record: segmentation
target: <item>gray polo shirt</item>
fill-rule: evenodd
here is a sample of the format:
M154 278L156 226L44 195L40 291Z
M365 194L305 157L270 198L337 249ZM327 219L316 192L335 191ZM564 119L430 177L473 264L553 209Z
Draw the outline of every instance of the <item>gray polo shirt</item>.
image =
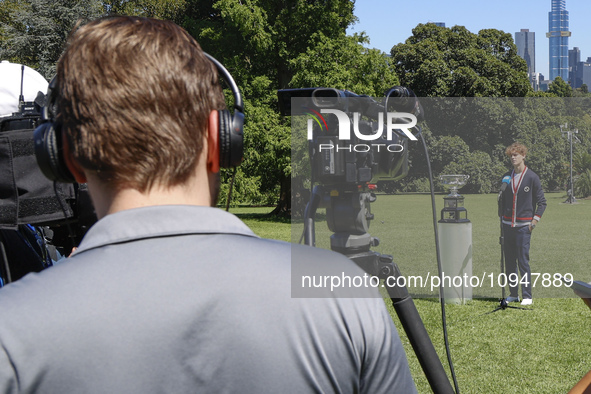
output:
M361 298L339 298L329 289L319 298L291 298L291 260L311 267L332 265L348 273L359 273L355 265L342 256L328 251L257 238L237 217L215 208L188 206L159 206L122 211L105 217L92 227L73 256L62 263L38 274L33 274L0 289L0 391L4 393L25 392L56 393L318 393L388 392L411 393L416 391L401 343L383 302L371 289Z

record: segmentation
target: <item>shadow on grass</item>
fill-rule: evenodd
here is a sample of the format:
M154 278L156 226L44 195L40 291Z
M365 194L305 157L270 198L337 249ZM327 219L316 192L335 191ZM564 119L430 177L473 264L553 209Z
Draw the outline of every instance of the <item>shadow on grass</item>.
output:
M279 216L267 213L235 213L234 215L243 220L251 220L259 222L263 222L282 223L287 224L291 223L291 219L288 217Z
M279 216L268 213L235 213L233 214L242 220L251 220L259 222L275 223L292 224L299 224L303 223L303 219L292 219L288 217L283 216ZM326 222L326 213L317 213L315 217L315 224Z

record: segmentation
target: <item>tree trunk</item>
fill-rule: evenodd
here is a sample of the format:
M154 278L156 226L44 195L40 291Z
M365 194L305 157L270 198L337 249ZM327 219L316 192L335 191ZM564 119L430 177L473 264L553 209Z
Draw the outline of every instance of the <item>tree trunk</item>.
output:
M269 214L282 217L291 217L291 178L287 176L283 175L280 182L280 194L278 203L276 208Z

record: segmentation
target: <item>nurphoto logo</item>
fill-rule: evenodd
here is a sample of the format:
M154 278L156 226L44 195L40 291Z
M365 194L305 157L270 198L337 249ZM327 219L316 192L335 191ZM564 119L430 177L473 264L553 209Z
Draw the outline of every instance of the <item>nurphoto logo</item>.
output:
M389 142L395 140L394 134L402 133L410 140L416 141L417 139L409 129L413 128L417 124L417 120L416 116L410 113L402 112L388 112L384 122L384 113L378 113L378 127L370 133L361 133L359 125L361 117L361 113L357 112L353 112L353 122L346 112L336 109L320 109L320 113L314 109L306 108L306 112L313 118L307 121L307 136L308 140L313 140L313 130L314 122L322 129L329 131L327 123L322 114L331 114L335 115L338 121L338 139L341 141L350 141L352 138L351 127L352 125L354 135L359 141L376 142L380 139L384 140L384 132L385 134L385 140ZM345 146L335 146L329 143L319 144L319 150L344 150L358 152L367 152L373 148L379 151L383 149L393 153L398 152L402 152L404 149L403 145L394 143L364 143Z

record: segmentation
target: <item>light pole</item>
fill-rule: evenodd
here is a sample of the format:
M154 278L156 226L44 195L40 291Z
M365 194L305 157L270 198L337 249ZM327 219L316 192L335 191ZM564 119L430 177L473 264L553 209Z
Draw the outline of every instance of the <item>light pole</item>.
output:
M568 123L563 125L560 125L561 133L566 134L570 144L570 179L569 183L570 183L569 187L567 191L567 200L564 202L572 204L577 202L574 196L573 175L573 134L578 134L578 129L573 130L563 130L563 126L565 129L568 127Z

